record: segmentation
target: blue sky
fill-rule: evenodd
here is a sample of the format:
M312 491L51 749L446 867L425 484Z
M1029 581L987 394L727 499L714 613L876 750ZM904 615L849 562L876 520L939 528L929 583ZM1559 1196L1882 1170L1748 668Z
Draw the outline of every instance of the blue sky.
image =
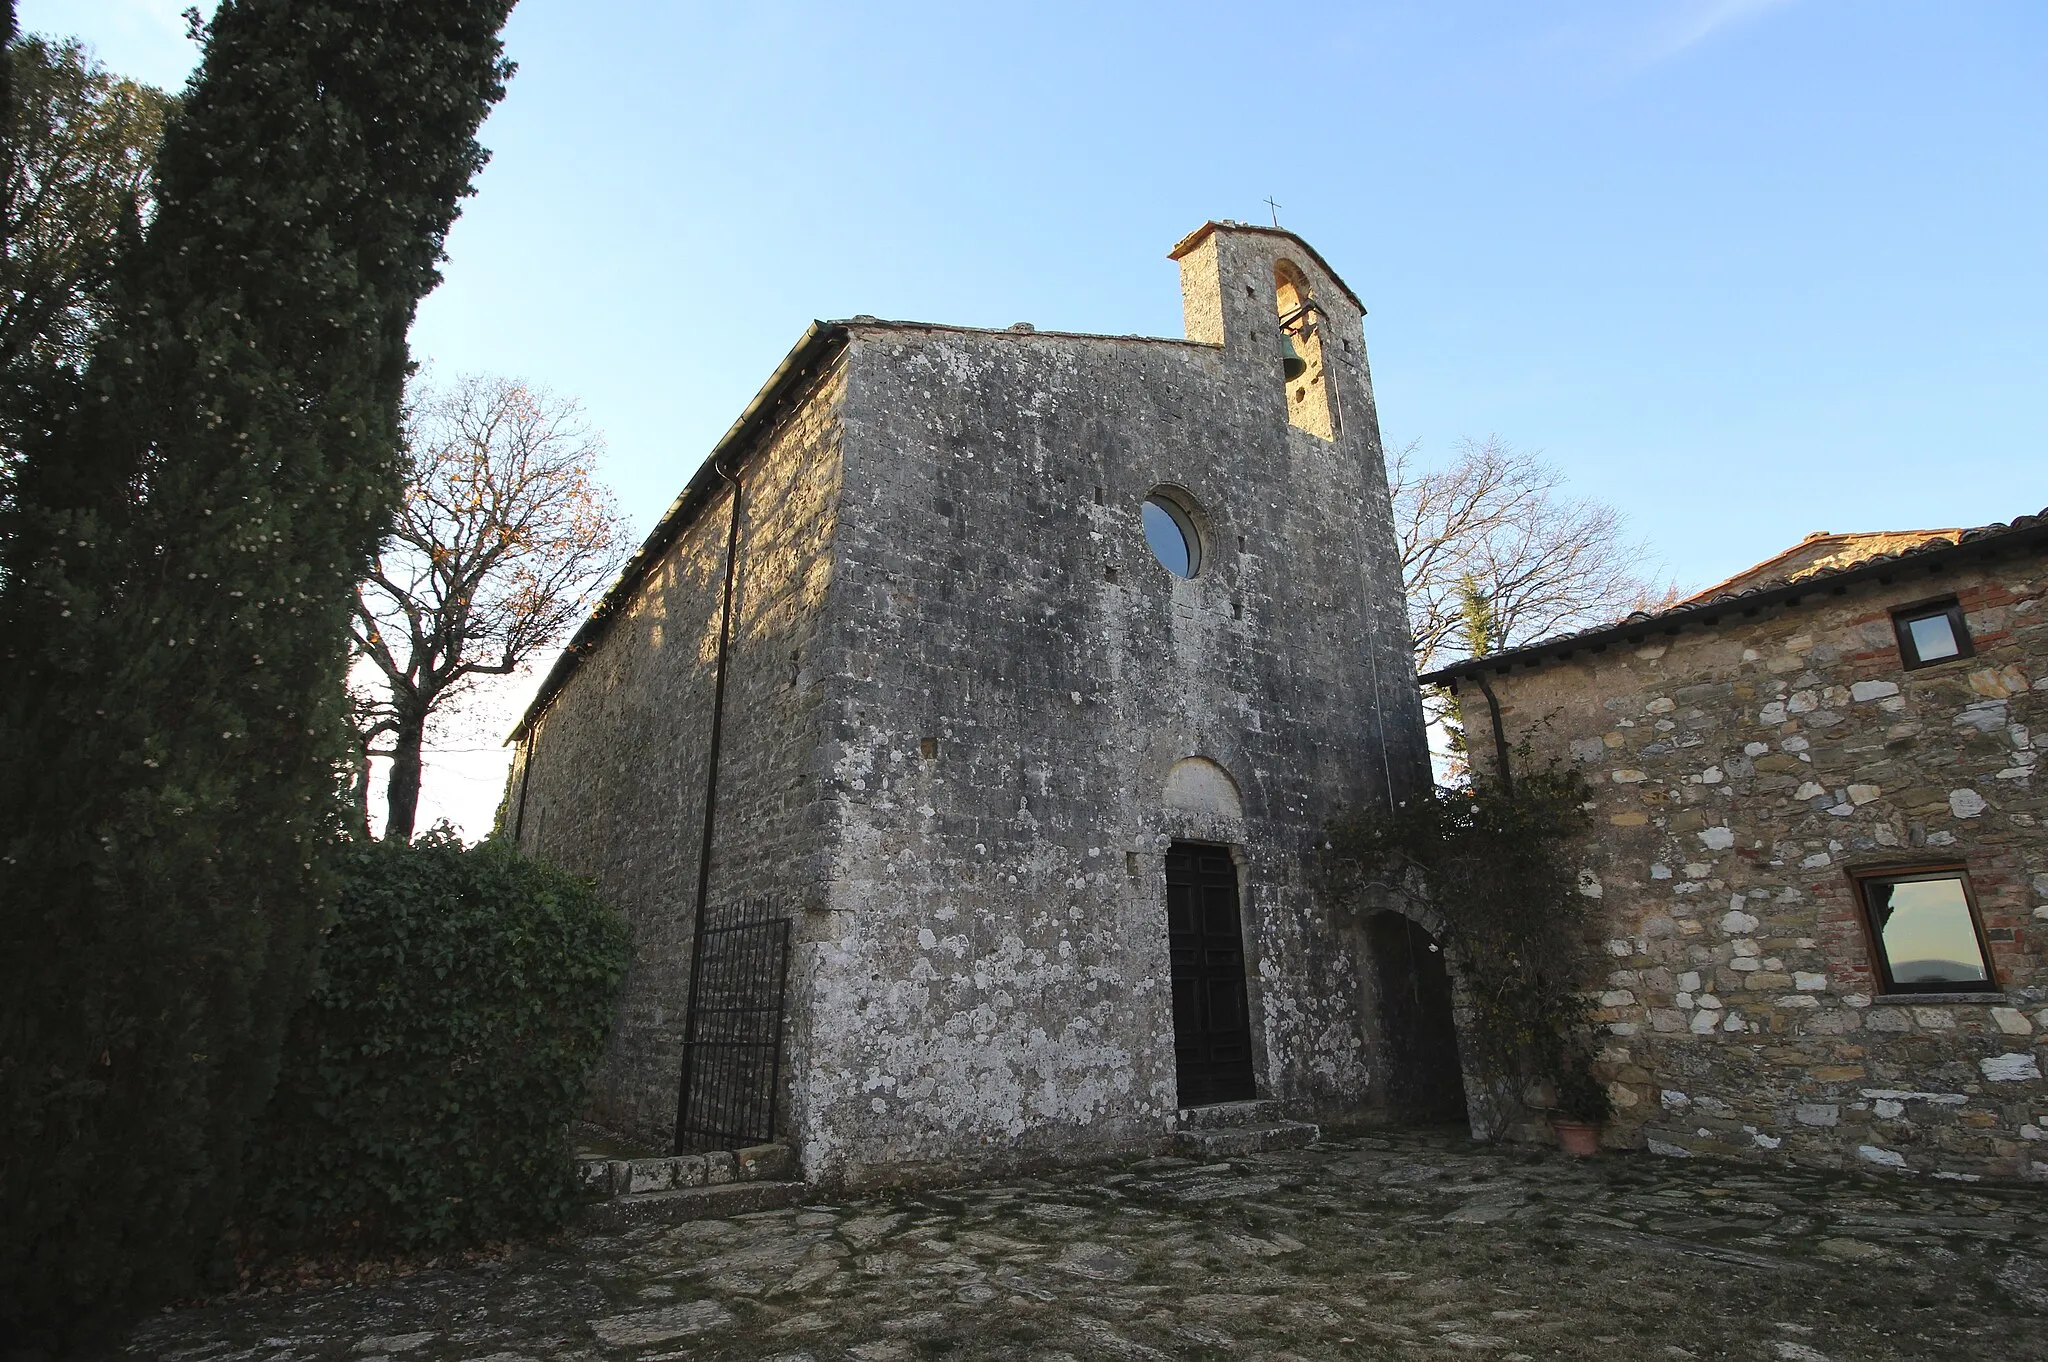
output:
M1164 251L1207 217L1265 220L1267 196L1361 294L1385 438L1444 455L1458 438L1496 433L1559 464L1575 491L1615 503L1671 576L1698 586L1764 557L1811 532L1987 523L2048 504L2048 254L2048 8L2032 0L1943 5L1862 0L1585 0L1316 4L647 4L525 0L506 34L520 72L482 135L495 156L450 240L446 284L422 306L413 346L440 371L512 373L582 398L611 446L607 474L639 527L648 526L811 318L866 314L965 323L1179 335L1177 276ZM82 35L117 70L175 84L193 60L172 0L24 0L23 27Z

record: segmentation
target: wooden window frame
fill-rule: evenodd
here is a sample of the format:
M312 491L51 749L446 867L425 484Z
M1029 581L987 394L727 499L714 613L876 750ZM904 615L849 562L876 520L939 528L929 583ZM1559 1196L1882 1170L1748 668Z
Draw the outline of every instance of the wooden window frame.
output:
M1849 872L1866 946L1881 996L1948 995L1972 994L2003 995L1968 865L1962 862L1932 863L1870 867ZM1987 978L1979 985L1960 981L1932 981L1925 983L1899 983L1892 977L1891 964L1872 914L1866 890L1874 882L1897 883L1951 878L1959 880Z
M1967 627L1958 599L1951 595L1896 608L1890 612L1899 651L1905 667L1910 670L1958 661L1975 655L1974 642ZM1932 659L1920 659L1907 625L1914 620L1929 618L1946 614L1958 646L1958 652L1952 656Z

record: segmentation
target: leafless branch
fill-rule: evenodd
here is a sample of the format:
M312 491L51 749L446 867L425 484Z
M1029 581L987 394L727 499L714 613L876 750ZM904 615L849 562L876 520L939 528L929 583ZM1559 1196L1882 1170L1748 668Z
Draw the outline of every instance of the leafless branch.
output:
M446 389L415 394L406 425L410 478L405 502L375 565L359 588L353 635L356 654L374 670L384 692L362 712L389 716L396 742L386 835L409 836L417 797L419 758L427 717L460 700L478 677L510 674L536 652L557 642L587 611L628 550L622 521L608 492L593 477L602 442L585 426L577 403L508 379L469 377Z
M1426 467L1413 443L1392 454L1389 475L1418 668L1425 672L1469 654L1467 599L1475 593L1488 611L1489 650L1515 647L1541 638L1606 623L1670 598L1670 589L1641 574L1646 548L1627 537L1624 519L1614 508L1592 500L1566 498L1560 472L1535 454L1516 450L1496 436L1461 442L1453 459L1443 467Z

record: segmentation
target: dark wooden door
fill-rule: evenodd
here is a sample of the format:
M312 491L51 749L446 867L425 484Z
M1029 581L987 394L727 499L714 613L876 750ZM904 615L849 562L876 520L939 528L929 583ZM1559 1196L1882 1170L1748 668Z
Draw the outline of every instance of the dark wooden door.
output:
M1366 919L1366 935L1376 966L1379 1017L1386 1064L1386 1090L1389 1113L1397 1120L1420 1123L1448 1123L1465 1119L1466 1103L1455 1022L1452 984L1440 946L1425 929L1398 913L1379 912Z
M1184 1108L1254 1098L1254 1090L1241 918L1235 866L1226 848L1175 842L1167 854L1168 916L1179 1106Z

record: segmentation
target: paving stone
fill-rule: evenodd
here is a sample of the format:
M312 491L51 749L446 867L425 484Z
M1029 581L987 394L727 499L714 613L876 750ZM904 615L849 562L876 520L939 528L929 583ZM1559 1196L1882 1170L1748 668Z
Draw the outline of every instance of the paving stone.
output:
M594 1215L561 1239L526 1247L504 1262L357 1287L219 1301L152 1319L133 1335L128 1356L177 1362L881 1362L1199 1358L1316 1362L1438 1358L1759 1359L1763 1362L2048 1357L2048 1206L2038 1188L1991 1182L1963 1184L1615 1154L1586 1159L1476 1145L1446 1132L1326 1132L1319 1147L1204 1164L1155 1159L995 1184L819 1202L694 1221L620 1224Z

